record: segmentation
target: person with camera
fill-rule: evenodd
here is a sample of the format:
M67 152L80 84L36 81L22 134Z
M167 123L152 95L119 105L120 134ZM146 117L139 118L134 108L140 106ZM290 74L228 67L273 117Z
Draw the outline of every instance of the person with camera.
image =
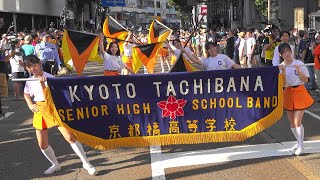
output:
M43 70L53 75L57 73L60 69L61 71L61 63L56 45L53 44L49 42L50 40L51 35L47 33L42 33L41 36L41 42L35 46L35 53L41 61Z
M299 30L298 33L298 50L297 59L298 59L305 63L313 63L314 61L314 59L312 51L312 44L313 44L309 39L309 33L303 30ZM308 90L316 90L316 85L314 71L314 67L312 66L307 66L308 71L310 76L309 81L310 82L305 83L305 85Z
M266 66L272 66L272 61L274 54L275 47L279 45L281 41L279 35L279 28L277 27L273 27L271 33L272 34L267 35L263 42L264 44L265 58L266 62Z
M11 48L8 52L9 60L11 68L11 72L12 76L13 79L24 78L25 78L25 65L24 65L22 53L18 50L19 44L19 39L11 39L10 42ZM22 96L22 87L25 85L21 82L14 82L13 86L14 90L14 95L16 99L23 99Z

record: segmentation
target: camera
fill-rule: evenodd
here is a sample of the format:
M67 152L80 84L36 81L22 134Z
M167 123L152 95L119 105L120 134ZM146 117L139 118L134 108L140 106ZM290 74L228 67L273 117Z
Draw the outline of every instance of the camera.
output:
M14 50L16 49L15 46L15 45L19 43L19 39L16 38L16 36L12 35L8 36L7 37L7 38L9 42L11 48L9 49Z

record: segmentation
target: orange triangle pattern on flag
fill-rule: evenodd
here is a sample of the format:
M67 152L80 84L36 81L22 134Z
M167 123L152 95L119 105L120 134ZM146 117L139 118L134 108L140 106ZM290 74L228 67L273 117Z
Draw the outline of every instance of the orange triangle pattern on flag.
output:
M154 71L154 67L157 59L156 55L159 48L162 47L163 43L151 43L153 44L141 45L133 47L132 51L133 65L133 71L136 73L138 71L142 64L145 65L148 72L148 73L152 74Z
M167 27L157 20L153 20L153 21L150 26L149 31L148 38L148 42L149 44L158 42L162 42L166 41L166 40L171 33L171 29L167 28Z
M108 38L112 38L114 39L116 38L121 40L125 40L128 34L128 31L120 24L114 19L110 16L107 16L104 22L103 27L103 31L104 35Z
M186 59L185 58L182 54L182 52L179 57L173 66L170 72L193 72L200 71L199 69L195 67Z
M63 37L62 48L63 54L65 54L67 59L65 60L67 61L71 58L73 62L73 64L79 77L82 73L84 68L90 56L92 56L92 52L94 48L97 48L97 44L99 43L99 38L97 35L93 34L85 33L77 31L69 30L65 30Z

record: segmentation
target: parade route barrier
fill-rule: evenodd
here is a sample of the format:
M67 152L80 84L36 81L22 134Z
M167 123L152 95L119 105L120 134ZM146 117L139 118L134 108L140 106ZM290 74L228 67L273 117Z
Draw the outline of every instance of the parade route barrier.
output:
M70 77L54 78L47 78L48 86L45 93L49 110L58 124L65 127L75 134L77 140L91 147L104 150L125 147L141 147L154 145L190 144L241 141L253 136L276 123L283 115L283 82L278 67L264 67L257 68L192 72L184 72L163 74L120 76Z

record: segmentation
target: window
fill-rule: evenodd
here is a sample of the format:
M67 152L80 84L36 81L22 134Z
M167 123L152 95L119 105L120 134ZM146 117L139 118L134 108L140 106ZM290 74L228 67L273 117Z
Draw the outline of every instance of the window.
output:
M304 30L304 8L302 7L296 7L298 8L294 8L294 28L297 28L299 30Z

